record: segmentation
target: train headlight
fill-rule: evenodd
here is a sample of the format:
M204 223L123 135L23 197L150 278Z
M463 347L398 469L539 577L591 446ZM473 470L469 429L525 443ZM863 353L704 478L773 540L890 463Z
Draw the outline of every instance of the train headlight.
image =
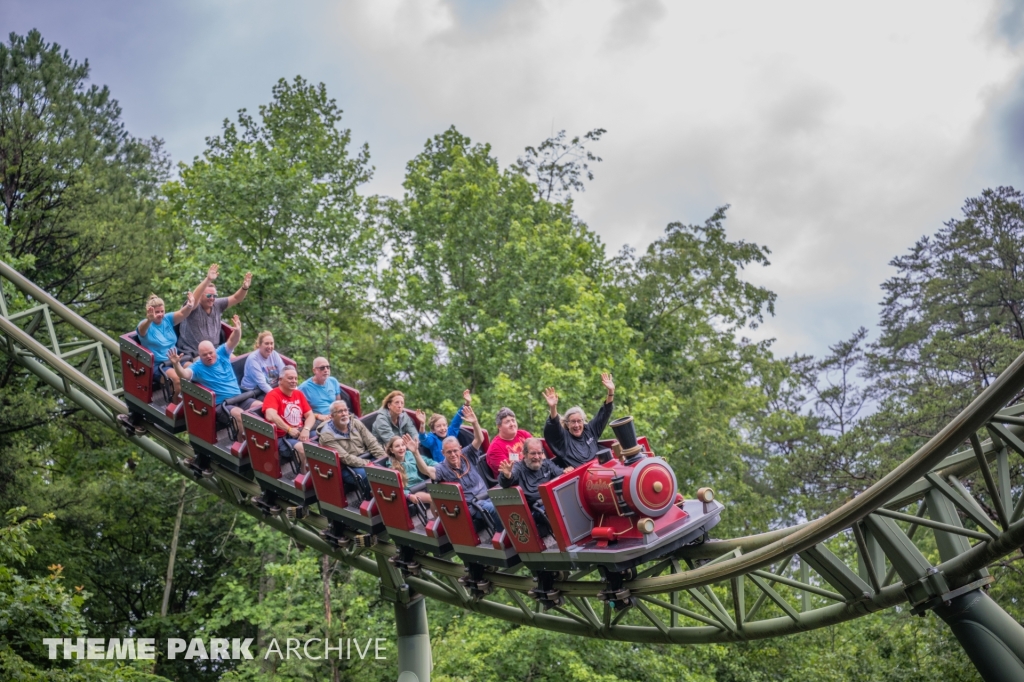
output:
M646 535L654 532L655 524L652 518L642 518L637 523L637 529L642 533Z
M712 502L714 499L714 490L709 487L705 487L699 489L696 496L698 500L706 504Z

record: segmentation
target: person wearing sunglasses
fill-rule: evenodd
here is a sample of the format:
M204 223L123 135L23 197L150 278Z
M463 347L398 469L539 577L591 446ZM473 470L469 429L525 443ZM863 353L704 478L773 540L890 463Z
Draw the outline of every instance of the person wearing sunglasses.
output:
M582 408L578 406L571 407L562 418L558 412L558 395L553 387L549 387L543 392L549 407L549 417L544 426L544 438L561 465L565 467L578 467L596 457L600 435L606 427L613 411L615 386L610 374L604 372L601 376L602 385L606 388L605 400L592 420L588 423Z
M319 428L323 423L331 419L330 412L332 403L340 400L347 404L350 413L352 409L351 401L347 393L342 390L338 381L331 376L331 367L327 359L323 357L317 357L313 362L313 374L298 387L306 397L314 412L316 423L315 429Z
M222 316L225 310L240 303L245 297L252 281L251 273L246 272L241 288L228 297L218 297L215 282L219 275L219 264L211 264L208 269L207 275L192 293L193 297L197 304L188 316L181 322L178 332L178 348L193 356L198 355L198 346L203 341L208 341L216 346L220 343L221 325Z

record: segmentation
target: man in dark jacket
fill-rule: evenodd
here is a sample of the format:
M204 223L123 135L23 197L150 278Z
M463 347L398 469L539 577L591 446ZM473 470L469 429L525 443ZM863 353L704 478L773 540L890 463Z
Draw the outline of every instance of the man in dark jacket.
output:
M563 417L558 416L558 397L554 387L549 387L543 392L549 406L549 418L544 425L544 437L548 445L563 466L578 467L594 458L599 448L598 441L609 421L613 410L613 402L615 386L609 373L602 373L601 380L607 391L605 402L601 406L593 420L587 423L582 408L577 406L569 409Z
M540 496L539 486L567 472L572 472L573 466L564 470L546 457L542 442L537 438L528 438L524 444L524 459L514 463L510 460L503 461L499 467L499 484L504 488L518 486L522 491L531 511L541 537L552 534Z

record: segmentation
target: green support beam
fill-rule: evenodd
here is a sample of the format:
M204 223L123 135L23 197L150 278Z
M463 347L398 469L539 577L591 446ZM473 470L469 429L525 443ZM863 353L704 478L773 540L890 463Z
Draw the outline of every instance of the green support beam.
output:
M973 590L947 601L933 610L947 623L986 682L1019 682L1024 679L1024 628L1010 616L981 590Z

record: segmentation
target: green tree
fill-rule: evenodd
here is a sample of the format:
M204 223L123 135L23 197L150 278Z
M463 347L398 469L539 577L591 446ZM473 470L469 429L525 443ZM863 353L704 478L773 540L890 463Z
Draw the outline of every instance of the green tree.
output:
M601 158L588 148L589 143L597 143L607 131L597 127L581 136L575 136L567 142L565 129L535 147L529 145L525 150L524 155L517 160L516 169L527 176L533 176L539 198L549 201L571 201L571 191L585 192L584 178L589 181L595 179L589 163L602 162Z
M386 354L382 380L406 383L418 398L434 404L461 391L466 386L485 395L500 375L517 381L523 376L532 344L549 320L549 310L576 303L581 289L600 290L604 252L597 237L571 214L570 207L537 198L537 188L516 169L501 170L488 145L475 144L453 128L431 139L422 153L408 164L404 200L389 204L386 216L393 258L382 276L377 311L381 324L397 331Z
M724 225L726 208L719 209L702 225L669 224L663 237L653 242L641 256L627 249L612 263L616 287L610 290L625 308L624 319L634 333L634 346L643 364L642 391L631 403L641 431L649 436L656 451L673 463L683 491L712 483L737 512L729 516L767 521L755 489L762 485L751 475L750 456L755 455L746 438L768 407L767 392L785 376L787 369L772 357L768 342L753 343L742 336L774 311L774 293L745 281L740 272L751 265L767 265L768 249L751 243L729 241Z
M159 140L143 141L129 135L120 119L120 107L107 88L88 84L89 62L78 63L55 43L46 43L35 29L23 37L11 32L8 44L0 44L0 196L3 214L0 229L0 256L24 272L52 294L66 302L86 304L85 312L130 305L143 295L161 248L154 249L154 212L157 189L168 168Z
M898 273L884 283L879 338L870 356L869 373L888 399L903 403L916 415L901 422L900 434L927 438L980 392L1024 349L1024 205L1024 195L1011 187L988 189L964 203L962 219L951 219L936 234L920 239L909 252L890 261Z
M79 587L72 593L63 587L63 567L57 563L49 566L49 574L42 577L25 577L19 574L16 565L22 565L36 552L28 537L31 531L53 520L52 514L34 519L24 519L26 508L9 509L5 515L6 525L0 529L0 677L11 680L59 680L69 682L83 682L95 680L154 680L161 679L141 672L141 666L135 668L115 662L101 663L90 661L64 661L62 657L54 661L49 660L44 638L78 638L86 635L86 621L80 611L89 595Z
M282 79L273 87L271 103L260 106L258 119L240 109L236 123L225 120L221 135L207 138L207 151L189 165L179 165L180 179L164 186L169 202L167 217L185 247L170 254L174 279L165 283L167 290L185 291L201 279L209 262L223 264L222 287L234 289L246 271L254 273L253 283L240 314L247 326L245 337L252 340L261 328L275 331L278 346L308 362L317 353L357 356L359 339L367 335L364 318L368 277L379 255L380 239L375 229L364 229L366 203L357 189L371 177L368 147L352 148L350 131L340 127L342 112L322 84L314 86L297 76L291 83Z

